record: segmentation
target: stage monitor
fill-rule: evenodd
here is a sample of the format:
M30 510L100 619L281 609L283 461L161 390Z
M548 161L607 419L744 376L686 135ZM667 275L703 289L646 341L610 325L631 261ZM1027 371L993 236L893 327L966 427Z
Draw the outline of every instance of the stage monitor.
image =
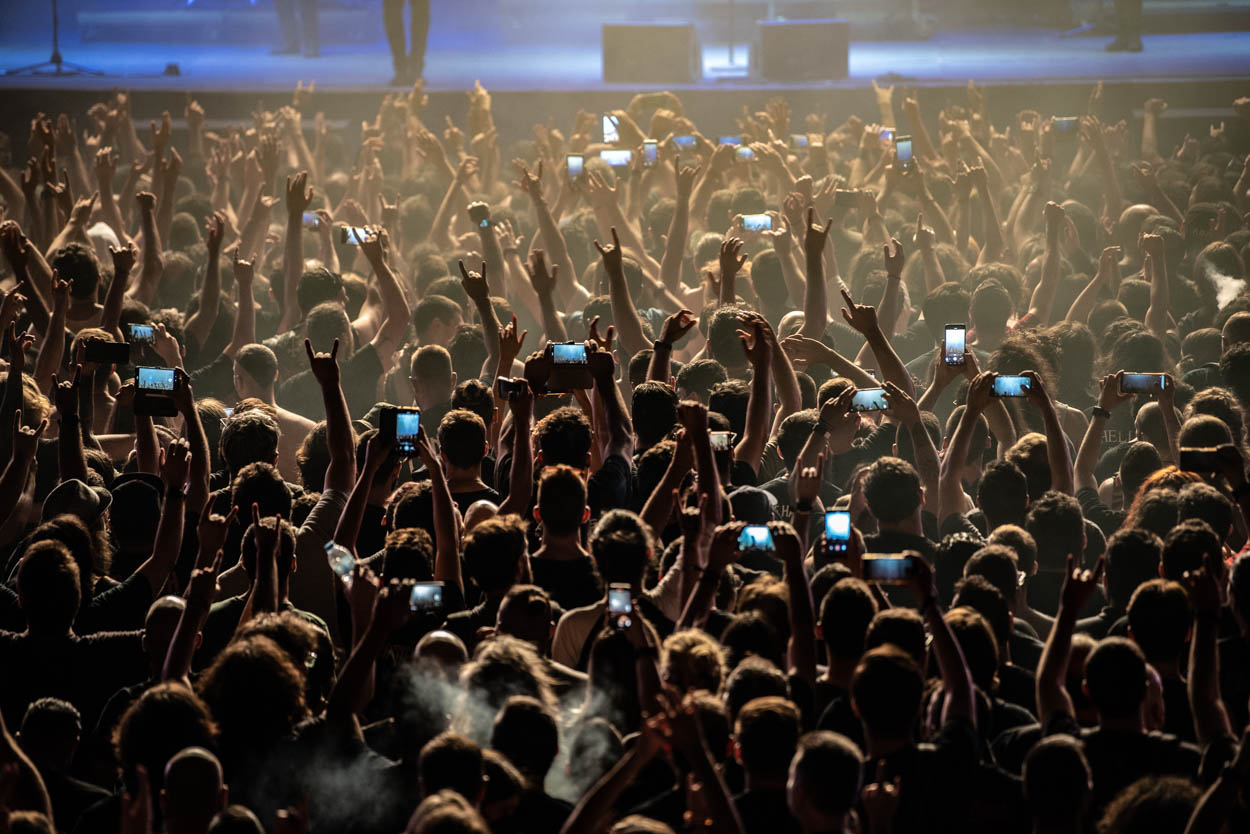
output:
M603 81L611 83L648 84L690 84L702 79L702 59L697 34L691 22L678 23L634 24L602 24L602 37Z
M815 19L811 20L758 21L758 41L754 51L756 67L761 78L772 81L819 81L844 79L848 76L849 24L845 19Z

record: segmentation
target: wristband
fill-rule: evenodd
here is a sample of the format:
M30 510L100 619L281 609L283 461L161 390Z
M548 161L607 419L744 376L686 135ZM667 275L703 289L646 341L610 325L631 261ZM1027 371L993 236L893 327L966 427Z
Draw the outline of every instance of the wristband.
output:
M811 500L802 500L795 503L793 507L793 511L796 515L800 513L809 514L813 511L813 504Z
M653 342L653 350L656 351L666 350L671 351L673 346L671 343L661 339L658 339Z
M1096 417L1101 417L1105 419L1110 419L1112 415L1110 411L1096 404L1091 410L1091 416Z

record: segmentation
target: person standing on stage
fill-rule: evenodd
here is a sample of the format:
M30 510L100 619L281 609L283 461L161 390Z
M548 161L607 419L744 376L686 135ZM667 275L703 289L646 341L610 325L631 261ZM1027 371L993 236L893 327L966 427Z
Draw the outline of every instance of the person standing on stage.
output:
M395 76L391 85L409 85L423 76L427 39L430 22L430 0L406 0L410 9L410 50L405 38L403 23L403 10L405 0L383 0L383 15L384 25L394 64Z
M273 54L302 54L309 58L320 57L317 0L274 0L284 44L272 50Z

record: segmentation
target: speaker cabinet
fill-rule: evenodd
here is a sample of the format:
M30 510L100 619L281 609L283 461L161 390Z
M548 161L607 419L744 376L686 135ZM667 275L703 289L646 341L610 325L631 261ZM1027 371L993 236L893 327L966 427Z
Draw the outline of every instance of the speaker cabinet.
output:
M663 84L675 83L686 84L699 81L702 76L702 57L696 30L691 22L647 24L602 24L602 41L603 81L613 83Z
M848 74L849 38L849 23L844 19L814 19L810 20L758 21L758 38L755 52L759 75L766 80L781 81L810 81L846 79Z

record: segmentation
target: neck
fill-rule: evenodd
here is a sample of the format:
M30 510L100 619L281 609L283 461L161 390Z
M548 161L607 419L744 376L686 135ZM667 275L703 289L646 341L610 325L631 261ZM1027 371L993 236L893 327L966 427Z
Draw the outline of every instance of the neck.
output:
M589 554L582 546L577 533L560 536L555 536L544 534L542 540L542 547L532 555L536 558L544 558L556 560L573 560Z
M1101 729L1123 733L1144 733L1145 729L1143 721L1139 712L1130 717L1124 718L1110 718L1099 715L1099 725Z
M879 528L882 533L890 532L899 533L904 533L919 536L923 536L923 527L921 519L921 509L917 507L917 510L910 516L900 521L894 522L879 522Z
M1183 677L1179 660L1180 659L1158 660L1151 659L1150 663L1164 680L1181 680Z
M255 394L256 398L269 405L277 407L275 393L273 387L271 387L262 391L259 391Z
M859 659L839 658L827 654L827 669L822 679L832 683L840 688L849 690L850 684Z

